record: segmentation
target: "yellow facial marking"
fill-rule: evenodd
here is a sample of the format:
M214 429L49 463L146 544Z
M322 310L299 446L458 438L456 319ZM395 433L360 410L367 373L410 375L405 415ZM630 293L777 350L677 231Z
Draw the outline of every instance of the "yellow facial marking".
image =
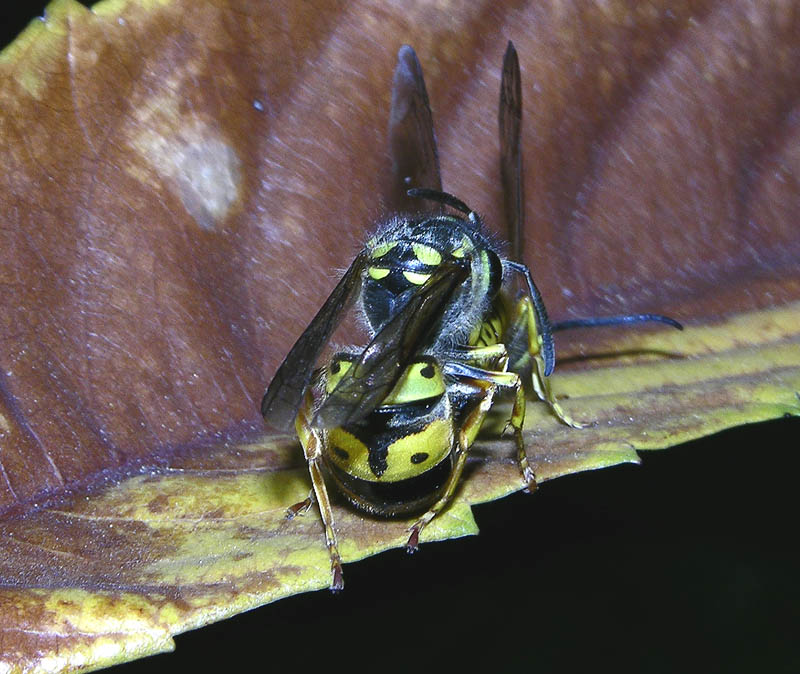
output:
M435 266L440 264L442 260L442 256L435 248L422 244L414 243L412 246L413 251L418 260L423 263L428 265Z
M445 386L440 367L435 363L422 361L413 363L405 370L398 382L383 402L384 405L395 405L418 401L444 394Z
M404 271L403 274L406 279L411 283L415 285L422 285L430 278L430 274L426 274L414 272Z
M474 246L471 240L465 235L462 240L461 245L452 251L450 254L457 258L463 258L467 252L473 251Z
M370 257L373 259L377 259L385 255L393 248L397 245L397 241L392 241L377 245L370 251Z
M368 270L369 277L375 280L379 280L384 278L390 273L390 269L386 268L374 267L369 267Z

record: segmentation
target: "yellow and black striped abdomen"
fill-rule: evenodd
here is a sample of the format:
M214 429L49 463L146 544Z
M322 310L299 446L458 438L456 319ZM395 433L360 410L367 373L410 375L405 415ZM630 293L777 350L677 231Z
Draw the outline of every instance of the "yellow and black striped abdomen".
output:
M481 347L492 346L502 342L510 320L510 309L508 299L502 291L496 296L481 323L474 328L469 337L469 345L473 347Z

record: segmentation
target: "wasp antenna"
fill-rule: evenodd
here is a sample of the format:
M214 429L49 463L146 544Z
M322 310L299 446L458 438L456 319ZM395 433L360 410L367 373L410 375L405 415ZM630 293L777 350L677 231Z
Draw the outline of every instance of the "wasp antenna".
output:
M683 330L683 325L674 319L663 315L646 313L647 314L636 314L606 317L597 317L582 319L578 319L555 322L551 325L552 332L555 332L580 328L632 324L648 322L657 322L665 324L675 328L679 330Z
M444 204L469 216L475 212L463 202L451 194L437 190L425 188L412 188L407 191L407 195L413 197L420 198L437 202Z

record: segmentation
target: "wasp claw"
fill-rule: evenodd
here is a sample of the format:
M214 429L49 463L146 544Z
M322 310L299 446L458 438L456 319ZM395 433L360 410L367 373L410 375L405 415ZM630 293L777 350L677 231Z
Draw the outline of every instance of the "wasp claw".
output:
M418 551L419 547L419 530L417 526L411 528L411 533L406 545L406 550L408 554L413 554Z
M311 506L312 503L311 498L307 498L303 501L295 504L289 507L286 512L286 519L291 520L298 515L304 514Z
M538 489L538 485L536 479L535 473L529 467L524 470L523 475L523 479L526 485L523 490L526 493L534 493Z
M332 580L330 588L331 592L335 594L343 590L344 586L343 573L341 564L337 561L332 564Z

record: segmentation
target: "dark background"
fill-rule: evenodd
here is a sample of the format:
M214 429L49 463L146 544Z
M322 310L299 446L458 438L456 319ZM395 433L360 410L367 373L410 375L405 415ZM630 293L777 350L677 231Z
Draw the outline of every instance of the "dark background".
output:
M176 638L177 652L122 665L117 672L135 672L236 670L254 667L267 672L286 665L308 672L331 666L384 669L431 669L445 665L506 671L516 666L535 671L607 670L649 672L800 672L797 516L799 418L742 427L662 452L644 454L644 463L574 476L545 484L535 496L520 494L475 509L481 533L478 537L424 546L414 558L396 550L345 567L346 591L335 597L326 591L294 597ZM5 45L43 10L43 2L0 4L0 45Z

